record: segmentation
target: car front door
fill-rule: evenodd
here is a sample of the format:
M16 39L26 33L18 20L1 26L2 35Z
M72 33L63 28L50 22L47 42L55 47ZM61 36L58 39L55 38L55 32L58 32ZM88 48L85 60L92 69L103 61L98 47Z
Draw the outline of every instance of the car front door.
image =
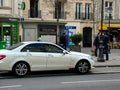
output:
M63 54L63 49L60 48L55 45L47 44L46 43L46 47L44 48L46 48L47 58L47 70L61 70L68 69L70 66L71 59L69 55L70 54Z

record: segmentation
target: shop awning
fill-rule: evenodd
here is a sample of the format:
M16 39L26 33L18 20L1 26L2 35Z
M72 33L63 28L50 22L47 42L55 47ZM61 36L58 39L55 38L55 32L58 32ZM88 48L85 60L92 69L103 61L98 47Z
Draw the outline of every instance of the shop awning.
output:
M107 26L104 22L103 25L102 29L101 28L101 23L98 23L98 30L106 30L107 30Z
M110 24L110 28L120 28L120 24Z
M120 28L120 24L110 24L110 28ZM102 31L103 30L107 30L109 26L108 24L103 23ZM98 23L98 30L101 30L101 23Z

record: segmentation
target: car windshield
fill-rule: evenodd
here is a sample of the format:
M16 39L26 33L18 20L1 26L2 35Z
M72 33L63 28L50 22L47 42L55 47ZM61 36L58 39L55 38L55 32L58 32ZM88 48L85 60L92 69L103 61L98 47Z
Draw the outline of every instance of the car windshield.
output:
M12 50L24 44L25 43L20 43L22 42L18 43L14 45L7 48L5 49L9 50Z

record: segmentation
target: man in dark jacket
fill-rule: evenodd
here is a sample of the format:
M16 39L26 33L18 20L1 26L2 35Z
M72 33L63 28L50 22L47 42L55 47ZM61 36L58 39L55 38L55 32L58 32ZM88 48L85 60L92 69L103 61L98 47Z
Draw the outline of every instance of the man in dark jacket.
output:
M64 32L63 34L60 38L60 44L65 50L66 48L66 42L67 44L66 34Z
M99 41L101 33L99 32L95 38L94 42L93 43L94 47L95 45L95 55L97 58L98 55L97 54L99 47Z
M108 33L104 33L104 39L103 43L104 47L104 53L106 56L106 60L109 60L109 40L110 42L109 37L107 34Z

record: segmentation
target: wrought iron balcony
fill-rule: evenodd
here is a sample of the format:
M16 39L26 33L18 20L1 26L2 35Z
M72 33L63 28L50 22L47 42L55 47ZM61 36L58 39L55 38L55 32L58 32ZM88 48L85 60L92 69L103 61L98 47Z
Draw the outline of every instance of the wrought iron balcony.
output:
M77 20L93 20L94 16L94 14L92 13L77 13L76 11L75 18Z
M58 17L60 19L66 19L66 12L62 11L64 12L59 12ZM55 12L53 12L53 18L56 19L57 19L57 13Z

